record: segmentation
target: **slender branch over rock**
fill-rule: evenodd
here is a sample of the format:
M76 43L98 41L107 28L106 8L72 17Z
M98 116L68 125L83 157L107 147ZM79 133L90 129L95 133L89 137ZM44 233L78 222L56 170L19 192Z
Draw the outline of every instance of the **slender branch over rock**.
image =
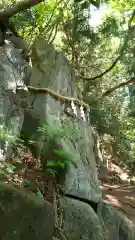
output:
M102 77L109 72L116 66L117 62L121 59L123 55L125 50L126 50L130 37L135 29L135 25L133 26L131 26L133 20L135 16L135 9L132 14L130 20L129 18L128 26L128 30L124 40L124 42L120 50L119 56L116 59L108 69L107 69L102 73L94 77L87 77L80 75L79 77L83 79L83 80L90 81L95 80L101 77Z
M45 1L43 0L25 0L20 2L19 2L13 5L12 5L4 10L5 11L0 12L0 20L3 20L3 22L6 18L6 20L13 16L14 15L29 8L38 4L41 2Z
M114 91L122 87L127 86L131 84L134 84L135 82L135 77L134 77L129 80L121 83L117 85L116 86L109 89L102 94L102 98L103 98L109 95Z
M25 0L20 2L19 2L14 5L12 5L9 7L8 7L4 10L0 12L0 45L1 47L4 43L5 38L7 30L9 30L16 36L20 36L17 33L13 24L9 22L10 18L16 14L21 12L22 11L23 11L36 5L44 1L45 0Z
M83 79L84 80L91 80L89 81L97 79L103 76L113 69L119 60L120 58L120 56L118 56L118 57L112 64L109 68L102 73L94 77L88 78L90 77L85 77L81 75L79 77Z

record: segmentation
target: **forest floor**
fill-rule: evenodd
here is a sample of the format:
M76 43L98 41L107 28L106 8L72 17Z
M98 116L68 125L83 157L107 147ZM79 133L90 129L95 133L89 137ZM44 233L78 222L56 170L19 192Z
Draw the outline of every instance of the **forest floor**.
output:
M130 186L106 184L101 184L103 202L105 202L110 204L117 209L125 214L129 219L133 221L134 225L135 223L135 186Z
M101 180L101 184L102 196L103 202L110 204L118 210L125 214L129 219L133 221L134 225L135 223L135 183L134 185L130 185L130 183L122 183L113 184L112 182L106 181L102 182Z

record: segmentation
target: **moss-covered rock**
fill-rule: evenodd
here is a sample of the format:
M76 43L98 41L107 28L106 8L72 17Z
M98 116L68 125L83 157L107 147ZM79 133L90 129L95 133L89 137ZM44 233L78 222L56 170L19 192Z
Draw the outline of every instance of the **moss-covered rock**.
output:
M61 200L64 213L64 234L67 240L103 240L102 231L98 217L90 205L81 201L76 200L71 198L66 197L62 197Z
M32 195L21 190L21 191L11 186L11 185L0 182L0 226L0 239L5 240L22 240L26 239L30 240L51 240L54 228L54 213L52 204L39 198L34 195Z
M102 203L101 203L99 204L98 205L98 210L97 214L99 218L102 227L102 231L104 238L104 240L112 240L116 239L121 240L134 240L135 238L135 227L133 223L125 216L121 213L116 210L110 205Z

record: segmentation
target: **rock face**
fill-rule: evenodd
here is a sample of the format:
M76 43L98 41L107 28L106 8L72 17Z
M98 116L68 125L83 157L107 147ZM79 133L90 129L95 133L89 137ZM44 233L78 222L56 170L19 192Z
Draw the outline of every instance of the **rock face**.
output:
M1 224L0 233L0 239L11 240L25 239L42 240L46 239L47 240L51 240L54 229L54 225L55 221L54 216L54 212L52 204L46 201L42 200L35 196L33 196L23 191L18 190L9 185L0 182L0 220Z
M38 39L32 47L32 74L26 62L21 58L21 54L10 45L6 45L2 48L0 48L2 59L0 59L1 68L0 109L1 113L0 122L2 126L5 125L15 133L21 133L26 144L31 148L33 155L37 156L42 156L42 166L49 162L58 163L63 160L67 161L66 167L62 170L58 169L58 174L57 179L63 187L59 196L60 206L64 213L59 218L62 223L59 228L56 221L56 229L59 233L56 239L77 240L135 240L135 227L128 219L111 207L100 202L101 198L101 191L100 191L94 151L94 143L92 135L92 130L88 118L87 111L83 111L78 107L61 101L59 96L57 99L46 92L42 93L29 91L26 86L29 85L41 88L48 88L62 95L81 99L81 95L78 94L77 87L75 83L74 73L62 53L56 52L52 46L46 44L43 39ZM30 196L2 183L0 185L0 215L2 226L0 230L0 235L1 239L42 239L51 240L54 226L54 213L52 209L52 204L45 201L39 200L34 196ZM5 140L1 139L0 149L3 150L3 145L6 152L2 155L5 160L9 152L5 147ZM8 61L8 51L12 57ZM80 114L84 114L83 119Z
M27 62L23 59L21 54L17 48L16 50L12 44L4 44L4 46L0 48L0 116L0 164L12 155L12 146L11 144L20 132L23 124L24 118L24 110L27 106L28 100L28 90L26 87L25 82L30 78L31 70ZM0 239L11 240L26 239L30 239L51 240L54 228L54 212L52 204L46 201L46 202L19 190L0 182L0 219L1 223L0 234Z
M11 141L12 136L14 136L19 133L22 127L23 122L24 118L24 107L26 107L27 103L27 96L28 92L26 87L24 84L25 79L29 78L30 74L30 70L26 61L22 59L20 52L16 49L11 44L7 45L6 44L2 47L0 47L0 137L1 135L0 142L0 161L4 161L7 156L8 158L11 154L11 148L9 139L9 137Z
M33 98L29 108L25 114L24 124L22 131L24 138L36 142L35 147L33 150L35 154L39 155L44 151L44 156L51 160L57 156L53 156L50 149L47 155L46 142L43 144L45 137L45 133L41 132L37 132L37 130L41 125L46 124L48 125L50 129L60 129L63 125L69 131L69 135L65 140L65 136L54 141L55 149L61 149L66 152L74 153L71 159L64 177L65 178L63 183L64 187L64 192L84 199L90 201L98 202L101 197L101 193L99 189L99 185L96 166L95 158L93 150L94 145L91 127L87 121L86 122L81 119L79 108L77 109L78 113L77 117L73 116L68 113L68 109L72 106L67 106L60 101L57 101L48 94L44 93L45 94L31 94ZM40 88L47 87L63 95L71 97L78 98L74 76L66 59L61 53L57 53L52 46L48 46L41 40L36 42L33 47L34 69L30 80L30 84L38 85ZM75 136L73 136L73 130L77 130ZM38 83L37 80L37 75L40 76Z

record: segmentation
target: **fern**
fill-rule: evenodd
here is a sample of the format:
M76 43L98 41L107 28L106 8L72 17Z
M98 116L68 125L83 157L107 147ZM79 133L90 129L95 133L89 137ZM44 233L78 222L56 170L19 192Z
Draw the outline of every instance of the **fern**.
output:
M45 143L47 148L48 146L48 141L52 147L53 142L54 143L56 143L62 138L67 139L72 138L78 136L79 131L77 129L69 128L69 126L63 126L63 127L56 124L52 126L45 125L45 124L38 128L38 131L40 131L44 133L45 135ZM58 173L58 169L65 169L69 163L70 162L76 160L76 153L72 153L64 150L62 149L60 150L56 149L51 150L61 159L59 161L51 160L51 161L49 160L46 165L47 166L46 173L48 173L54 176Z
M63 160L67 162L68 160L68 162L74 159L75 159L76 155L74 152L74 154L70 152L63 150L61 150L53 149L53 152L57 154L57 155L63 159L65 159Z
M58 155L61 159L60 161L52 161L54 160L47 162L46 166L50 168L48 169L55 170L53 169L51 168L56 168L58 167L62 169L64 169L68 166L69 162L74 161L72 160L76 159L76 154L73 154L64 150L59 150L53 149L54 153ZM57 173L56 169L55 171L55 175Z
M51 170L51 167L59 167L64 169L66 165L66 163L63 159L63 161L59 161L57 162L53 161L49 161L46 165L48 168L49 166Z
M48 136L51 140L52 139L60 137L66 138L68 139L69 137L73 137L71 138L79 136L79 132L78 130L73 128L68 128L70 127L66 126L61 127L57 125L51 126L45 125L45 124L38 128L38 131L41 131L45 133L47 138Z

